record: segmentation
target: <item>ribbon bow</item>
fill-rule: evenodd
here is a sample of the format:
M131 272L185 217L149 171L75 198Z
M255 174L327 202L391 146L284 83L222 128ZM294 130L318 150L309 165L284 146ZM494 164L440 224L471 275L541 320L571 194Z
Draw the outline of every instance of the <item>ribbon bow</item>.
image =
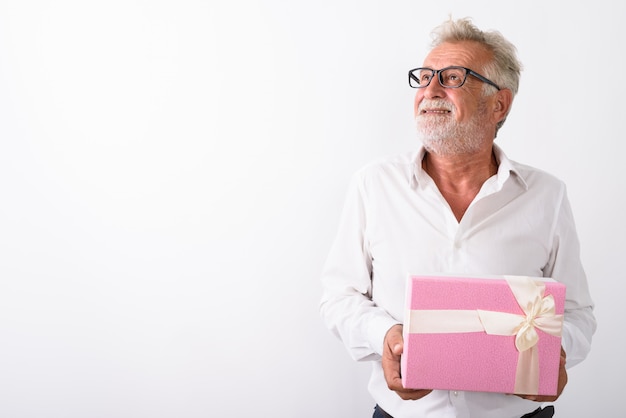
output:
M553 336L561 336L563 315L556 315L555 302L552 295L544 296L545 286L543 282L524 277L504 276L515 298L525 315L520 315L501 312L478 310L478 314L486 334L509 336L516 335L515 344L519 353L515 387L515 394L536 393L538 389L539 371L539 359L536 345L540 339L536 329L539 329Z

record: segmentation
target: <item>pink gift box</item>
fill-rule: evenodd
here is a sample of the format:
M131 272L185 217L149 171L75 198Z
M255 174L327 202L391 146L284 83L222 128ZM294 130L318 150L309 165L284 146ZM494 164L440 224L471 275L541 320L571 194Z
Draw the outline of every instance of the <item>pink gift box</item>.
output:
M411 276L407 286L407 309L404 326L404 350L401 362L402 381L405 388L477 391L506 393L554 395L557 391L565 292L565 285L549 279L514 276L484 277Z

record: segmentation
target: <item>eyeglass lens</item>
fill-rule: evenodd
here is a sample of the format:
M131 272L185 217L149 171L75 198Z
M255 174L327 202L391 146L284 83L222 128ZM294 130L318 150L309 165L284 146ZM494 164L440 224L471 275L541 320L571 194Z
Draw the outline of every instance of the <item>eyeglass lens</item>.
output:
M452 88L461 86L464 82L467 74L466 70L462 68L448 68L439 72L439 78L442 85L446 87L452 87ZM410 78L415 87L426 87L431 81L435 74L435 71L427 68L421 68L414 71L413 72Z

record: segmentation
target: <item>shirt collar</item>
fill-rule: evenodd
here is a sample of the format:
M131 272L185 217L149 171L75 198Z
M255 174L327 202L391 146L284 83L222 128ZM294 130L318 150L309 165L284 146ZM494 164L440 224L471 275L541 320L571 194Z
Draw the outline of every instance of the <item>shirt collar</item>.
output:
M502 149L497 145L493 143L493 151L498 164L498 171L496 175L496 181L500 189L512 174L519 182L524 189L528 189L527 183L521 173L513 163L506 155ZM426 149L422 146L417 152L414 159L414 172L410 179L410 185L412 188L421 184L423 188L428 182L430 177L428 175L423 169L421 163L426 153Z
M498 163L497 182L500 187L504 184L509 177L513 174L515 178L519 181L520 185L526 190L528 190L528 185L522 174L518 169L516 165L509 159L503 151L498 145L494 144L493 149L495 157Z

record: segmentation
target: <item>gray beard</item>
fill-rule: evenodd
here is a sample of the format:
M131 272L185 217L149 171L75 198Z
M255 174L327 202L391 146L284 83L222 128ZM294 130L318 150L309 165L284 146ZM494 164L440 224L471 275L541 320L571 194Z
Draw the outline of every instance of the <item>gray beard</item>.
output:
M422 116L418 114L415 119L418 139L421 141L427 151L437 155L445 156L463 154L472 154L479 151L484 142L484 130L483 123L485 111L484 107L480 106L477 114L469 121L464 123L460 123L455 120L452 113L445 117L433 116ZM446 107L452 107L448 103Z

